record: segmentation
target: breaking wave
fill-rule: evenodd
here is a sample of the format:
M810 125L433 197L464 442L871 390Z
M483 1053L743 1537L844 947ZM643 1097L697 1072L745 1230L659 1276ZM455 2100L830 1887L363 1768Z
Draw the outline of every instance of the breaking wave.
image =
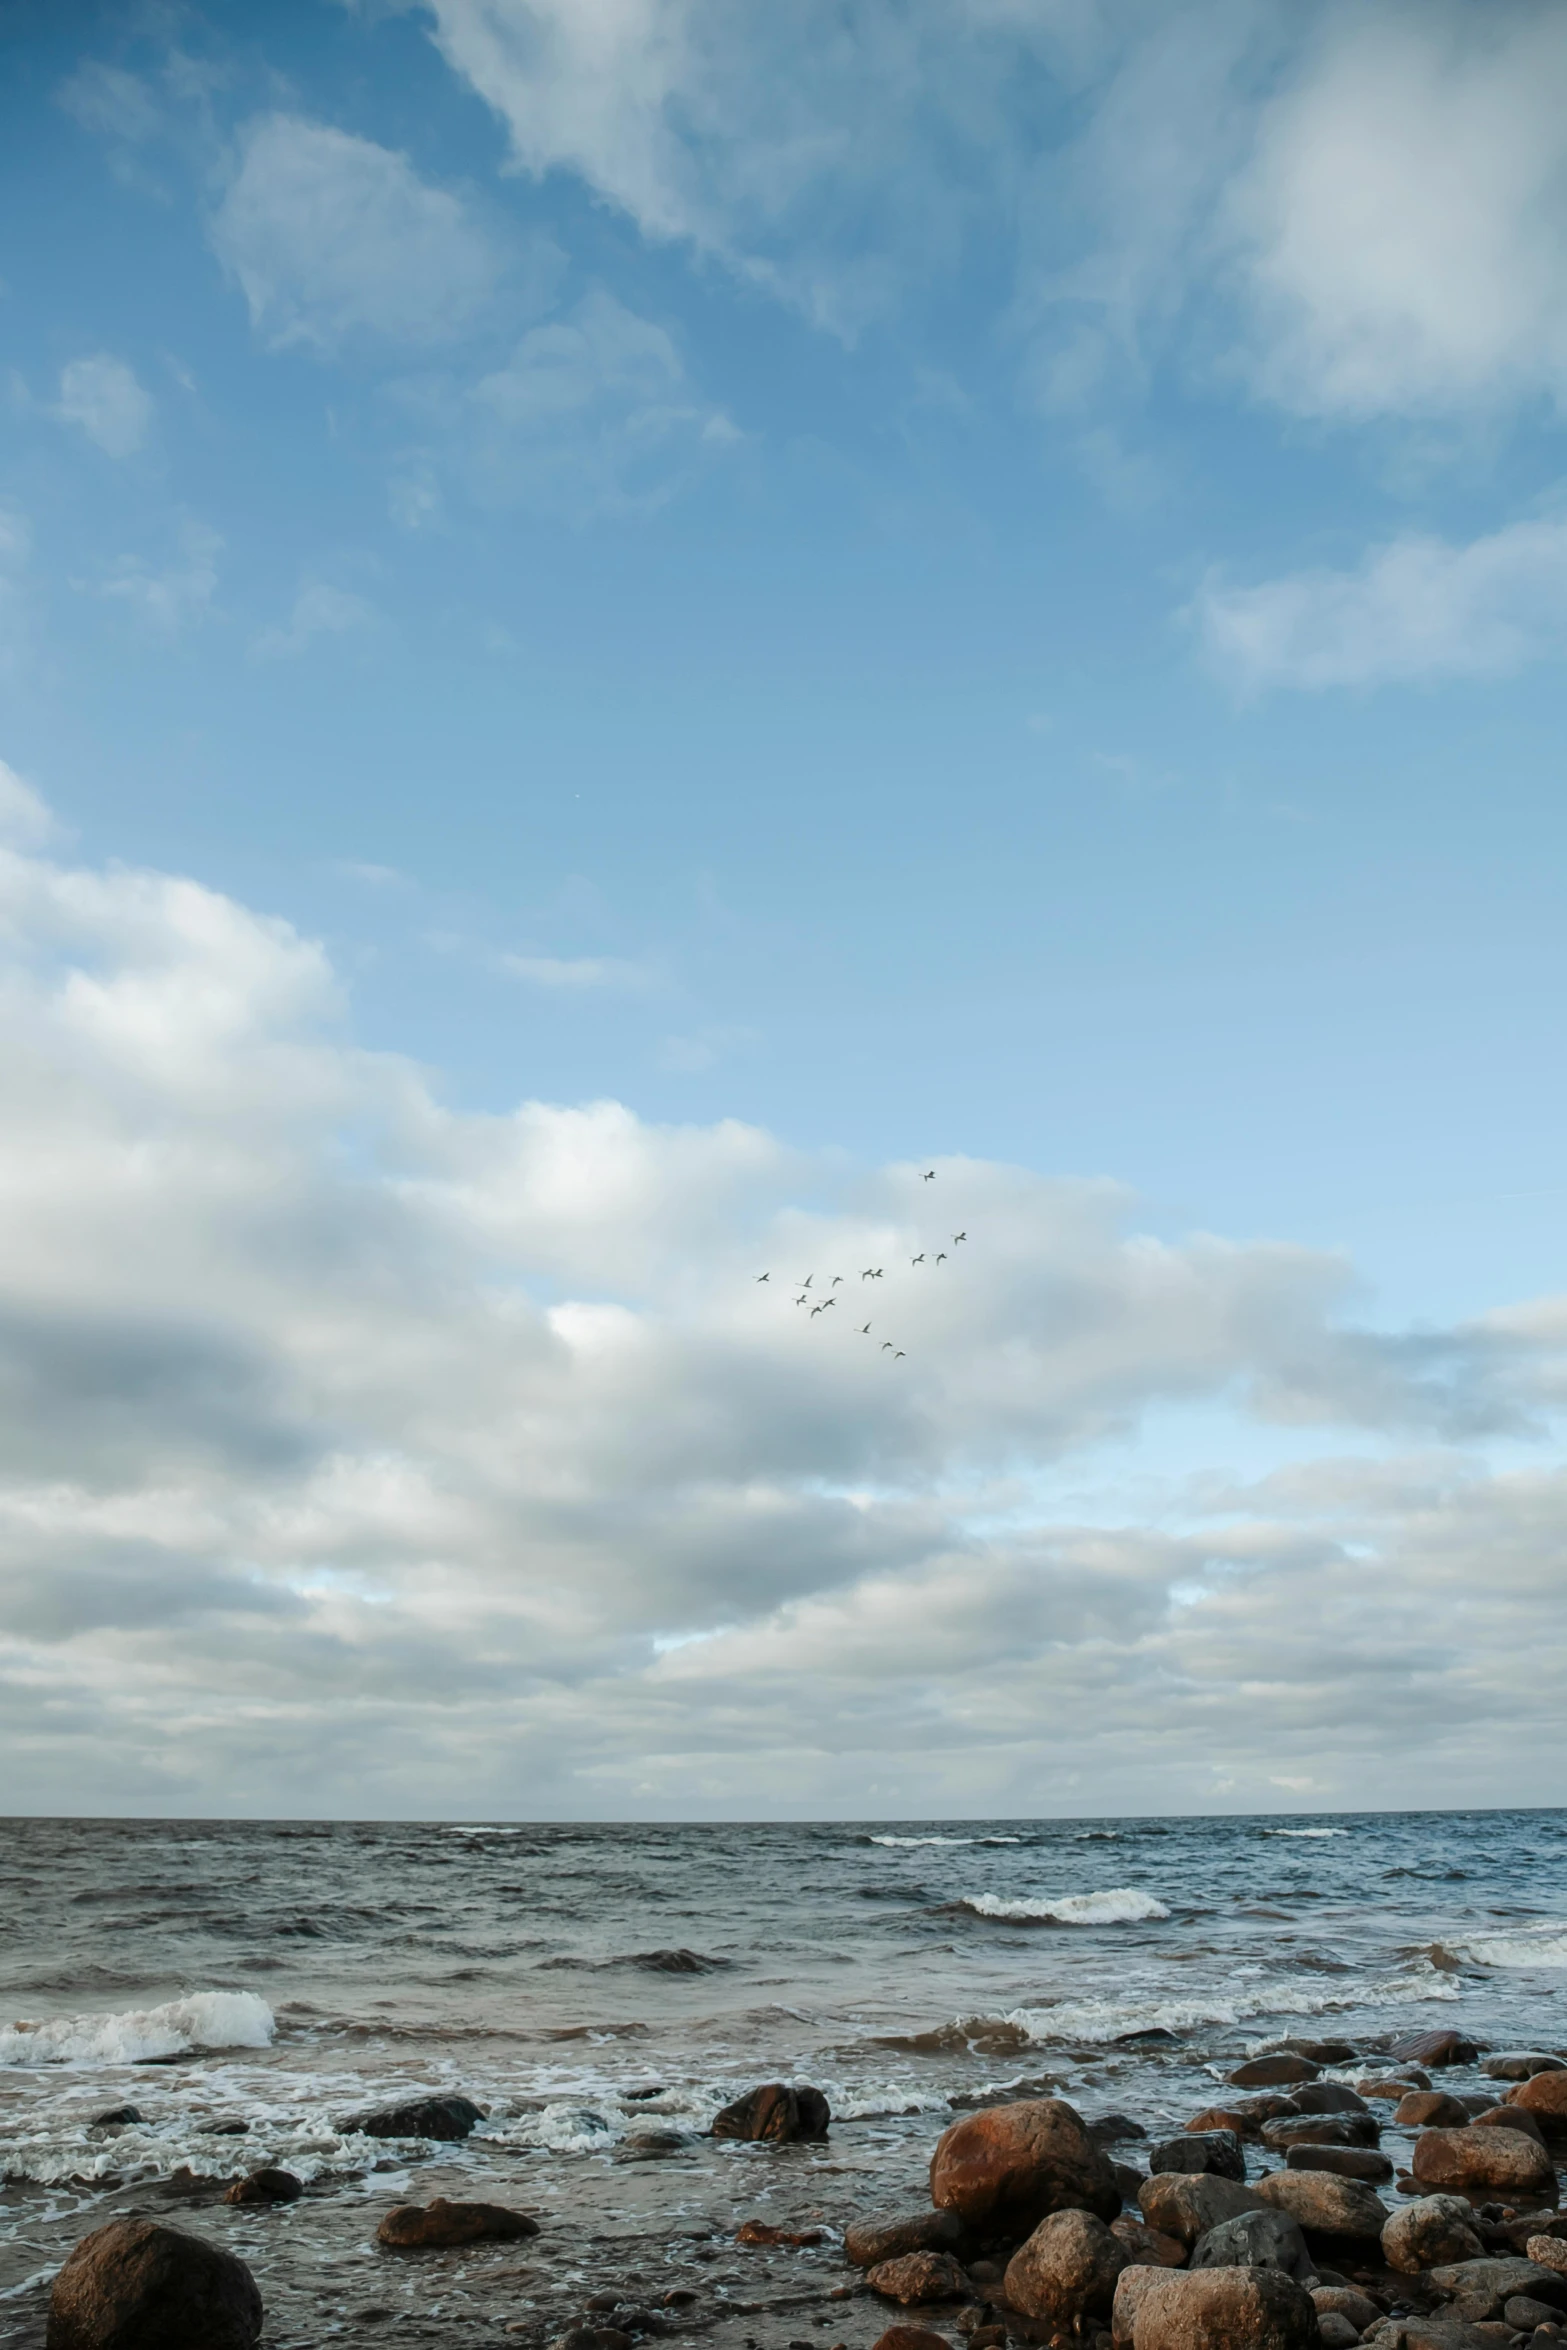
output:
M200 1992L148 2009L86 2015L35 2023L20 2022L0 2029L0 2065L19 2067L66 2065L90 2067L126 2065L180 2056L204 2049L245 2047L260 2048L270 2045L275 2028L272 2011L260 1997L250 1992Z
M1291 1839L1324 1839L1346 1837L1351 1834L1351 1830L1335 1827L1308 1827L1295 1829L1283 1828L1265 1828L1261 1832L1264 1836Z
M1557 1921L1546 1926L1461 1938L1449 1938L1443 1947L1450 1956L1461 1961L1495 1967L1567 1967L1567 1928Z
M1172 1914L1166 1906L1150 1895L1131 1887L1043 1899L1014 1899L988 1894L969 1896L953 1905L981 1916L1017 1922L1079 1926L1164 1920Z
M1308 2016L1349 2007L1456 2001L1458 1988L1433 1968L1423 1972L1333 1988L1318 1981L1281 1977L1226 1994L1221 1990L1191 1999L1088 2000L1046 2008L1016 2010L1005 2020L1021 2028L1035 2046L1066 2039L1096 2044L1157 2030L1179 2033L1213 2025L1236 2024L1262 2016Z
M867 1840L871 1845L899 1848L1017 1845L1024 1839L1013 1835L953 1836L935 1834L927 1835L903 1836L892 1834L870 1835Z

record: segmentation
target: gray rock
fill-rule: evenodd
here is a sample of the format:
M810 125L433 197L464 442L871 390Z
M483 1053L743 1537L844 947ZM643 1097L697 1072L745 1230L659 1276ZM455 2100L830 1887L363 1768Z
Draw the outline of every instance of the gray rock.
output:
M1257 2182L1257 2192L1264 2202L1287 2213L1307 2232L1374 2242L1379 2240L1389 2215L1386 2207L1368 2185L1317 2171L1282 2170L1270 2174Z
M1251 2188L1214 2175L1170 2172L1150 2176L1139 2189L1138 2205L1147 2226L1189 2245L1219 2224L1244 2212L1266 2208L1263 2198Z
M1281 2212L1266 2209L1239 2215L1208 2231L1192 2248L1189 2265L1192 2270L1214 2267L1262 2267L1278 2269L1304 2283L1314 2281L1316 2271L1298 2223Z
M1390 2180L1395 2173L1391 2158L1378 2150L1309 2143L1294 2143L1286 2151L1286 2164L1289 2169L1318 2170L1375 2186Z
M1264 2124L1261 2132L1264 2143L1274 2151L1285 2151L1294 2144L1307 2143L1357 2147L1375 2147L1380 2135L1379 2124L1368 2112L1277 2117Z
M969 2240L968 2230L954 2212L923 2210L908 2215L874 2214L855 2219L845 2228L844 2252L851 2265L864 2269L915 2251L947 2252L960 2257Z
M1150 2173L1180 2172L1212 2175L1239 2182L1245 2178L1245 2160L1241 2139L1231 2130L1211 2130L1202 2132L1187 2132L1151 2145L1147 2154Z
M1515 2082L1530 2078L1539 2072L1566 2070L1567 2066L1560 2057L1542 2052L1512 2052L1489 2057L1480 2068L1488 2078Z
M1452 2315L1476 2323L1500 2316L1506 2299L1523 2294L1550 2303L1559 2315L1567 2306L1567 2280L1560 2273L1522 2257L1480 2257L1434 2267L1429 2273L1431 2284L1445 2297Z
M1360 2331L1344 2316L1335 2312L1319 2314L1318 2321L1319 2338L1327 2350L1351 2350L1361 2341Z
M1319 2350L1321 2339L1318 2315L1305 2289L1276 2268L1220 2268L1198 2271L1128 2268L1118 2284L1112 2319L1112 2340L1133 2350L1243 2350Z
M1355 2090L1344 2084L1325 2081L1304 2084L1293 2093L1291 2102L1299 2113L1337 2114L1366 2113L1370 2110L1365 2101Z
M1389 2267L1404 2274L1415 2274L1441 2265L1480 2257L1484 2250L1473 2207L1462 2197L1445 2194L1426 2195L1395 2210L1382 2230L1382 2254Z
M1529 2332L1542 2325L1560 2325L1562 2310L1528 2296L1514 2296L1503 2305L1502 2320L1516 2331Z
M465 2140L484 2116L483 2109L461 2095L435 2095L353 2114L335 2123L340 2134L362 2134L380 2138L418 2138L447 2142Z

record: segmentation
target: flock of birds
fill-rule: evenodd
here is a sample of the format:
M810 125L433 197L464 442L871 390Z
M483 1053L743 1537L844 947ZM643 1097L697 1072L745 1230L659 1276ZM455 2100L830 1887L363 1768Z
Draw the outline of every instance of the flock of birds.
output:
M832 1292L846 1280L842 1274L834 1274L824 1291L813 1294L814 1274L808 1274L797 1285L798 1293L794 1299L795 1307L809 1307L809 1318L814 1318L834 1308L838 1302ZM912 1269L929 1263L934 1267L948 1261L949 1250L941 1249L934 1252L922 1251L909 1260ZM891 1339L883 1339L879 1351L890 1353L894 1361L906 1359L906 1351ZM884 1266L867 1266L858 1273L861 1281L881 1281L885 1274ZM869 1318L865 1324L853 1326L856 1335L873 1335L873 1322ZM965 1229L951 1235L951 1244L954 1249L968 1240ZM766 1271L754 1277L756 1285L772 1283L771 1271ZM922 1173L922 1182L929 1183L936 1179L935 1168Z

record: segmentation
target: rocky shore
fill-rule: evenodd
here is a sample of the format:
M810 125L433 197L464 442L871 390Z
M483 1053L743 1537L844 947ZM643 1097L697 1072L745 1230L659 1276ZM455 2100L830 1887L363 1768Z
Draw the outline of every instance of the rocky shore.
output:
M473 2200L470 2180L443 2176L441 2148L463 2144L483 2115L467 2097L432 2096L348 2117L418 2189L391 2203L366 2193L374 2181L306 2183L267 2161L172 2179L123 2203L9 2306L5 2341L35 2350L302 2350L340 2337L454 2344L510 2336L545 2350L637 2350L646 2341L710 2342L713 2350L969 2350L1076 2344L1099 2350L1291 2350L1365 2342L1386 2350L1469 2350L1567 2339L1567 2230L1556 2163L1567 2158L1567 2058L1548 2050L1491 2051L1452 2030L1381 2042L1285 2040L1228 2069L1217 2097L1174 2132L1024 2091L953 2120L887 2208L869 2208L861 2188L886 2169L837 2146L825 2096L805 2084L764 2083L723 2110L700 2142L654 2126L606 2162L530 2179L531 2203ZM98 2115L98 2130L130 2127L133 2107Z

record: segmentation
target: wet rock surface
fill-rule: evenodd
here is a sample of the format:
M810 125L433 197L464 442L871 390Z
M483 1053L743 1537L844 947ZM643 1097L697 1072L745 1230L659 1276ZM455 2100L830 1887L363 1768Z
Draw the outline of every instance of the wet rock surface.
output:
M377 2242L386 2247L400 2250L449 2248L485 2241L517 2241L538 2235L538 2222L520 2211L486 2202L453 2201L437 2197L426 2206L401 2205L386 2214L377 2230Z
M930 2193L936 2207L954 2212L976 2230L1011 2235L1014 2243L1053 2211L1069 2208L1088 2209L1107 2221L1121 2211L1122 2195L1107 2157L1093 2142L1075 2109L1058 2099L1038 2099L980 2110L956 2123L941 2136L931 2162Z
M263 2328L262 2296L248 2267L231 2253L180 2231L148 2221L124 2220L97 2230L77 2246L56 2277L49 2304L47 2350L199 2350L255 2350Z
M356 2133L378 2138L419 2138L441 2142L456 2142L466 2139L484 2117L482 2109L465 2096L452 2094L419 2098L348 2115L335 2125L343 2134Z
M729 2140L787 2142L824 2139L830 2124L830 2106L823 2092L813 2087L795 2087L780 2082L761 2085L721 2109L712 2122L712 2136Z
M1068 2210L1049 2215L1033 2232L1006 2266L1004 2290L1008 2306L1032 2318L1078 2328L1090 2317L1109 2317L1117 2279L1128 2262L1125 2248L1104 2222L1088 2211Z

